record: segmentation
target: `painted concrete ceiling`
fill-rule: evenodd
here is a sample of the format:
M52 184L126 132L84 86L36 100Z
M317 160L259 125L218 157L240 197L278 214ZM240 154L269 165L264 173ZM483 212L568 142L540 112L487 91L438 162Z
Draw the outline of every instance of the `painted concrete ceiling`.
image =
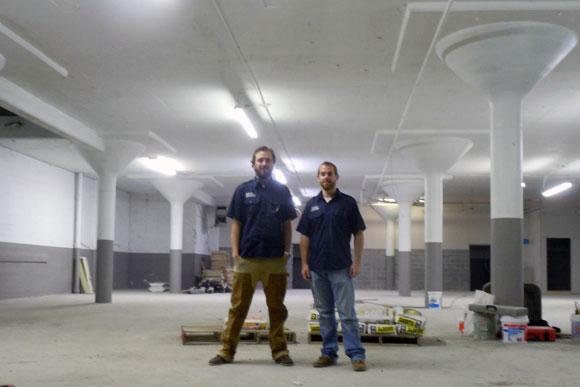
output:
M384 196L380 184L393 177L421 175L393 146L393 141L449 136L468 138L475 144L448 172L444 184L444 201L489 202L490 138L490 111L486 98L461 80L429 49L448 1L324 0L73 0L1 0L0 5L0 52L6 63L0 74L0 106L19 115L1 115L0 145L73 171L94 174L77 150L92 145L95 139L122 138L145 143L148 157L160 155L175 158L185 167L177 176L204 182L202 190L219 204L227 204L236 186L254 175L249 162L253 150L262 144L274 147L291 191L304 202L319 189L315 176L318 165L326 159L337 164L340 174L339 187L365 204ZM580 200L580 48L576 47L522 102L524 197L539 200L541 189L565 178L576 185L556 200ZM468 27L503 21L538 21L562 25L580 34L580 1L455 1L442 25L438 38ZM155 192L150 178L160 177L136 160L123 172L118 185L128 192ZM251 140L234 117L234 106L244 106L259 136ZM417 79L427 56L423 73Z

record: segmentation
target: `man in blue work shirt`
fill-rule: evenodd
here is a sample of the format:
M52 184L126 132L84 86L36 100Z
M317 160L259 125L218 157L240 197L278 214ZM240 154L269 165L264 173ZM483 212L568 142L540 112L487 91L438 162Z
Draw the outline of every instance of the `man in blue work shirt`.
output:
M297 217L289 189L284 185L272 179L272 174L276 158L274 151L270 148L263 146L255 150L251 161L255 174L255 178L238 186L233 196L227 215L233 220L231 238L234 267L231 302L227 324L221 336L222 346L217 355L209 361L209 365L219 365L233 362L241 330L249 309L258 280L262 281L269 313L269 321L270 325L269 340L272 356L276 363L287 366L294 364L289 355L286 339L284 335L284 323L288 314L284 301L287 283L286 263L289 257L289 251L291 244L291 220Z
M359 273L364 242L363 232L366 227L354 198L339 191L335 184L339 178L336 166L332 162L325 161L319 166L317 179L322 189L320 193L308 202L300 220L297 230L301 235L300 247L302 264L302 275L304 279L312 281L312 290L315 306L320 316L320 328L323 344L320 358L313 363L313 367L326 367L336 364L338 348L337 322L335 318L335 305L339 314L346 355L351 359L354 371L366 371L365 350L361 344L358 320L354 306L355 302L353 280ZM354 233L354 262L351 258L350 239Z

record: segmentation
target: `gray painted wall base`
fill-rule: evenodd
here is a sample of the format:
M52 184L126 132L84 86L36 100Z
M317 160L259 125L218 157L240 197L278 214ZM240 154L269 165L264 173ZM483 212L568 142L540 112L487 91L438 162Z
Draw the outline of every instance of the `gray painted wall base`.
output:
M491 281L493 292L496 297L496 304L515 306L524 306L524 298L523 257L522 253L523 249L523 219L517 218L497 218L491 220Z
M429 307L428 291L443 291L443 271L442 248L442 243L438 242L425 242L424 260L425 270L424 274L425 294L424 296L425 300L425 307Z
M5 299L67 293L72 291L71 280L73 273L73 253L72 248L62 248L0 242L0 299Z
M385 257L386 263L386 289L390 290L394 290L396 289L395 284L395 256L387 256Z

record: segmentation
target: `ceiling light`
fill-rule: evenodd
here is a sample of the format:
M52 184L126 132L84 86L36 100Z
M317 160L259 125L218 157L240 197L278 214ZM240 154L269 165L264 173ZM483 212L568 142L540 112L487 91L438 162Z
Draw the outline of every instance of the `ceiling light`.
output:
M176 172L184 169L183 165L176 160L161 156L155 157L157 158L144 157L140 159L145 166L150 169L164 174L170 176L176 175Z
M296 172L302 170L302 164L299 160L287 158L283 158L282 160L289 172Z
M258 137L257 133L254 127L245 112L242 108L236 106L234 109L235 116L238 121L242 126L250 138L254 138L254 139Z
M295 206L298 207L302 205L302 204L300 200L297 196L292 196L293 201Z
M273 171L274 177L275 180L283 184L287 184L287 181L282 171L278 169L274 169Z
M572 187L572 184L569 182L565 182L561 184L560 184L545 191L541 193L545 197L550 197L561 192L566 190Z

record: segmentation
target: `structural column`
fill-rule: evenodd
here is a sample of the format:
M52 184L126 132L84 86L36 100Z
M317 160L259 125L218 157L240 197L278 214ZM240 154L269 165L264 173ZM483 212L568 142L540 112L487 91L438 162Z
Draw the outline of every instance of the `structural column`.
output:
M372 207L384 220L386 224L386 246L385 250L386 268L386 289L391 290L395 290L395 274L394 270L395 264L395 227L394 220L396 219L398 212L398 205L394 203L381 203L377 204L373 204Z
M114 246L116 201L116 184L118 175L132 160L140 155L145 150L145 146L139 143L129 141L108 139L104 141L105 147L104 152L80 148L81 153L98 175L99 179L98 206L98 233L97 238L95 299L96 303L112 303Z
M466 139L451 137L438 137L398 143L397 147L400 153L417 168L425 174L425 213L424 236L425 245L424 252L424 271L425 307L429 306L428 291L443 291L443 256L442 252L443 238L443 175L449 169L472 147L473 143Z
M82 231L82 210L83 188L83 173L75 173L75 206L74 217L75 221L74 225L73 248L73 293L79 293L80 291L79 277L80 261L80 250L82 247L81 239Z
M388 195L396 200L399 206L398 211L398 251L397 255L398 269L398 282L399 296L411 296L411 207L413 203L423 190L423 179L406 179L404 180L394 180L383 185L382 188Z
M439 57L462 79L484 93L490 102L491 110L491 290L495 294L497 303L518 306L524 306L522 241L523 229L523 195L521 187L522 169L521 101L537 83L543 79L572 49L577 43L577 36L566 28L552 24L533 22L505 22L478 26L456 32L442 39L435 47Z
M169 280L171 293L180 293L182 289L182 271L183 237L183 216L184 204L192 195L197 190L204 184L200 182L191 180L182 180L171 178L166 179L153 180L153 184L166 199L170 202L171 208L170 247L170 257L169 268L170 276Z

